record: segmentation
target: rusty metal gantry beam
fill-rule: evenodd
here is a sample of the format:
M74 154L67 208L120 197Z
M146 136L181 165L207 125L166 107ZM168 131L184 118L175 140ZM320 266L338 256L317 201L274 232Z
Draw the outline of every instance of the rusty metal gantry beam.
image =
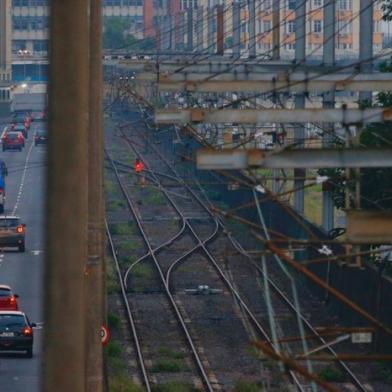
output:
M252 124L275 123L287 124L302 123L341 123L347 125L375 123L381 123L387 121L392 121L392 108L351 109L346 107L338 109L217 109L187 109L157 110L155 113L155 122L158 124L180 124L199 123L220 124L229 123Z
M305 73L301 72L291 73L276 73L271 72L261 73L222 73L218 74L210 73L188 73L177 73L169 75L160 74L158 83L159 89L163 91L185 91L205 93L210 92L218 93L225 92L247 92L268 93L272 92L293 93L342 91L362 92L367 91L392 91L392 75L388 73L368 74L359 74L355 75L347 73L341 73L322 75L315 73ZM143 73L137 76L137 80L144 81L157 81L157 75L152 73Z
M277 168L281 169L300 168L362 168L360 167L373 168L392 167L392 149L366 149L354 148L352 149L310 149L288 150L275 152L270 150L252 149L242 149L244 150L232 149L217 150L211 149L199 149L197 152L197 168L203 170L236 170L261 167L266 168Z

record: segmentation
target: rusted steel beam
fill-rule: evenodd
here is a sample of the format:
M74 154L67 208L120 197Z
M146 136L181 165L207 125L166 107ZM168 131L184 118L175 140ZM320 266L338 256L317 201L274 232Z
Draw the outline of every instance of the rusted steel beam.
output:
M238 170L252 168L270 168L274 169L311 168L373 168L392 167L392 149L378 149L349 148L345 149L308 149L288 150L275 152L270 150L252 149L226 149L222 150L206 149L201 149L197 151L197 167L201 170Z
M322 388L326 391L331 392L340 392L335 387L324 381L315 375L308 372L305 368L298 364L295 360L284 355L280 353L276 353L270 346L269 344L262 342L254 342L255 346L261 350L264 354L273 359L281 362L288 368L304 377L308 380L313 381Z
M392 90L392 78L389 73L369 74L359 74L353 77L352 74L341 74L323 75L312 73L302 73L300 72L291 74L283 73L275 73L271 72L250 74L246 73L185 73L163 74L159 76L158 86L161 91L176 91L183 90L193 92L200 92L204 93L211 92L248 92L269 93L275 92L280 93L301 93L316 92L345 91L360 92L372 90L373 91L388 91ZM143 73L137 76L137 80L143 81L148 80L156 80L157 76L153 73Z
M337 356L325 355L315 355L303 357L303 356L296 357L296 360L309 360L319 362L339 361L352 362L380 362L392 361L392 355L370 355L348 354L338 354Z
M333 109L220 109L222 110L192 108L190 109L155 110L155 122L158 124L169 124L207 123L212 124L229 123L252 124L275 123L289 124L298 123L305 123L309 122L314 123L329 123L355 124L380 123L392 120L392 108L380 108L358 109L347 108Z
M392 243L392 213L383 211L373 211L349 210L347 213L347 238L349 242L368 244L388 244Z
M302 265L298 263L290 257L281 249L277 247L270 241L265 241L265 246L281 258L281 260L290 266L295 270L303 274L307 278L311 281L324 289L332 295L351 309L360 315L365 319L376 326L381 329L388 334L392 336L392 329L384 324L367 312L364 309L348 298L338 290L330 286L321 279L316 275Z

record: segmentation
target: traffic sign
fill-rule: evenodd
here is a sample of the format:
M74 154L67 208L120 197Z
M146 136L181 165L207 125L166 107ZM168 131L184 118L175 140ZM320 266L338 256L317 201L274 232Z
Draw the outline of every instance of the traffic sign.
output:
M105 346L108 344L110 338L110 334L109 330L107 326L103 325L100 332L102 345Z

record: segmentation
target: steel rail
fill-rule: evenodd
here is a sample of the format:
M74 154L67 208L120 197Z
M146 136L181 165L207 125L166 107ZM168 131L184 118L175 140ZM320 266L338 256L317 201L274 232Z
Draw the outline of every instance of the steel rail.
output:
M294 312L300 317L308 329L318 337L323 344L326 342L321 335L317 333L317 332L303 314L297 310L291 301L278 287L268 276L268 280L274 290L292 310ZM216 219L216 218L210 210L209 208L200 198L182 179L177 172L159 150L155 146L151 145L151 147L155 152L166 164L175 176L172 178L177 178L178 182L188 189L188 190L205 210L208 214ZM347 365L342 361L338 359L338 363L349 376L358 389L362 392L367 392L367 390L361 382ZM338 355L334 349L328 346L328 350L333 356L337 357ZM255 262L254 265L261 274L264 275L262 270ZM226 230L223 230L233 245L232 237L228 234ZM221 228L225 229L225 226L222 221L218 218ZM146 138L145 135L140 135L140 131L139 134L142 138ZM251 256L246 256L248 257L252 259Z
M150 241L144 229L140 218L137 213L136 209L123 184L120 177L116 166L109 155L106 150L107 157L108 156L113 168L116 177L123 194L132 213L145 243L151 255L165 289L166 294L170 302L178 320L183 330L186 339L189 345L202 378L204 384L209 392L214 392L205 369L198 353L194 342L181 313L169 288L166 284L166 281L161 267L155 255Z
M132 314L123 282L120 269L118 260L115 249L114 243L109 228L107 221L105 220L106 233L109 241L110 248L115 264L116 270L121 288L121 292L123 300L125 306L128 319L132 332L134 342L136 349L138 360L139 367L142 374L143 381L146 388L147 392L151 392L152 388L149 380L146 368L145 362L142 351L139 337L137 332L135 320Z
M189 229L197 240L199 241L199 246L194 248L194 249L191 253L197 248L201 247L208 259L212 264L220 277L241 306L245 313L260 335L264 337L270 344L271 340L267 332L258 321L254 314L251 311L238 292L226 276L213 256L207 248L205 243L201 240L191 224L189 222L185 217L185 221ZM147 169L152 173L154 173L152 169L148 167L147 163L143 156L139 153L122 129L121 132L124 138L127 142L129 146L143 161ZM197 196L186 185L182 184L198 201L198 202L208 213L218 227L220 227L216 219ZM300 382L294 372L289 371L294 383L301 392L305 392ZM162 191L172 205L178 212L178 214L183 215L176 203L172 199L169 194L165 193L164 187L162 187ZM167 286L170 287L170 278L172 269L168 268L169 276L167 276ZM155 148L154 149L164 162L168 165L166 161ZM175 261L176 265L184 258L180 256L179 260ZM181 179L177 180L182 183ZM172 170L171 166L168 167ZM175 172L177 176L179 175ZM156 177L158 181L160 180Z

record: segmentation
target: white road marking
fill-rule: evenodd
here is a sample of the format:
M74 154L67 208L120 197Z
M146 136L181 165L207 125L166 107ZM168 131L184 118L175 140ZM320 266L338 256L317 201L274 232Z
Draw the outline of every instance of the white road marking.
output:
M15 215L19 205L23 192L26 175L30 158L34 143L31 143L28 153L26 157L23 174L22 175L21 183L20 184L18 193L15 205L12 212L12 215Z
M42 253L44 252L41 250L34 250L30 252L33 253L34 256L37 256L41 254Z

